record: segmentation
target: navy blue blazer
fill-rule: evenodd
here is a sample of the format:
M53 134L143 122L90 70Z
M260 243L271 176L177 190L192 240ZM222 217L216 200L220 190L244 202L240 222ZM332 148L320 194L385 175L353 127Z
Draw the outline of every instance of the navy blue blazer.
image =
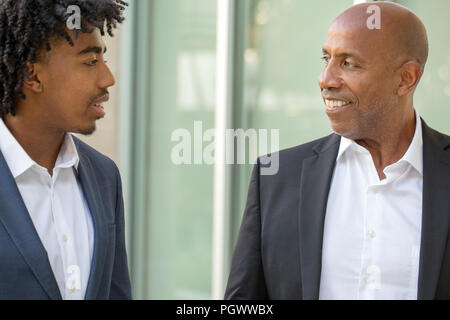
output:
M94 299L131 299L131 289L128 270L125 244L124 225L124 212L120 174L114 162L78 139L73 137L79 156L78 177L92 216L94 231L94 247L90 274L85 298L89 300ZM49 262L46 251L39 238L13 177L1 152L0 153L0 299L30 299L34 300L49 299L61 299L60 292Z
M251 179L246 207L232 260L231 269L224 299L253 299L294 300L299 299L314 300L319 298L322 257L322 246L327 200L340 143L340 136L333 134L327 137L279 152L279 173L272 176L262 176L259 172L262 164L256 164ZM421 246L419 267L418 300L450 299L450 137L431 129L422 120L423 136L423 200Z

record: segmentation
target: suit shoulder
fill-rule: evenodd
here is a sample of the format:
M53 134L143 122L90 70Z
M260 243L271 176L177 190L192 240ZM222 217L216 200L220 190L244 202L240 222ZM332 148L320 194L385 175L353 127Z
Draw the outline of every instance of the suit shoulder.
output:
M450 136L446 134L442 133L438 131L434 131L439 135L440 135L443 142L443 143L447 145L447 146L450 145Z
M272 183L276 181L284 182L289 181L296 177L299 177L302 168L303 160L314 156L318 154L318 152L324 151L332 147L337 148L336 144L338 144L341 137L335 134L331 134L331 135L297 146L279 151L266 156L260 157L258 162L259 170L264 170L261 168L267 168L265 172L277 172L274 174L261 174L261 183L267 182Z
M446 148L450 145L450 136L446 134L440 132L428 126L424 120L422 118L422 133L424 140L431 141L438 145L443 147Z
M89 161L94 167L100 171L113 171L118 170L116 165L114 161L105 155L101 153L78 138L72 135L75 145L80 156L89 159Z
M431 133L431 134L438 138L438 139L443 141L444 143L447 142L447 143L450 142L450 136L435 129L429 127L427 128Z
M280 162L284 159L287 161L294 159L296 161L315 155L315 150L323 148L327 148L328 146L340 141L338 135L332 134L325 137L320 138L303 144L289 148L281 150L279 152Z

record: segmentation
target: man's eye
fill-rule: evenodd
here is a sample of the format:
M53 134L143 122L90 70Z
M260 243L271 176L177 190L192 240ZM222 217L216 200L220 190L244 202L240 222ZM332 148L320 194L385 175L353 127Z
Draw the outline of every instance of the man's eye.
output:
M321 56L321 60L322 60L326 63L328 63L329 58L327 56L323 56L322 58Z
M89 66L95 66L97 64L98 60L92 60L85 63L85 64Z
M350 62L346 60L345 62L344 60L344 66L352 68L357 67L355 64Z

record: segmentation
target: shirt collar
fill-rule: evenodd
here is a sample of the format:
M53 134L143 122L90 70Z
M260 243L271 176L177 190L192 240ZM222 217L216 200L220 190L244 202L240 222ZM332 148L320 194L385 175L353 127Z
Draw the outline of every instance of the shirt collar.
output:
M78 170L79 161L79 157L72 135L68 133L66 133L57 159L55 164L55 168L68 168L73 167Z
M422 126L421 119L417 111L415 111L416 121L416 126L414 135L411 143L404 155L398 162L407 162L411 165L423 176L423 145ZM345 138L346 137L341 137L340 145L336 161L340 161L343 155L348 150L352 150L356 152L363 153L368 152L366 149L359 145L355 141Z
M412 141L407 151L400 161L405 161L409 163L423 176L423 144L422 125L421 118L416 110L416 128L414 136Z
M0 149L11 172L14 178L16 178L35 165L39 166L26 152L9 130L0 116ZM55 164L55 168L68 168L73 167L78 171L79 156L71 134L65 134L64 140L59 153Z

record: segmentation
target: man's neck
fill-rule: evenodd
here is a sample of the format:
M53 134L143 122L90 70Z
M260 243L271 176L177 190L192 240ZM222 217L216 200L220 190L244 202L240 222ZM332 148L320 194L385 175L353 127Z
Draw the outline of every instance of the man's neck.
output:
M408 115L403 121L395 124L391 123L392 127L377 131L383 133L371 138L356 140L357 143L365 148L370 152L380 180L386 179L386 177L383 171L386 167L400 160L405 154L411 144L415 133L416 126L416 122L421 120L416 118L413 110L412 116Z
M52 175L53 171L61 146L63 142L65 133L48 130L39 125L36 121L32 121L18 115L14 116L8 115L3 117L3 121L9 130L18 142L30 157L34 161L41 166L47 168L48 172Z

